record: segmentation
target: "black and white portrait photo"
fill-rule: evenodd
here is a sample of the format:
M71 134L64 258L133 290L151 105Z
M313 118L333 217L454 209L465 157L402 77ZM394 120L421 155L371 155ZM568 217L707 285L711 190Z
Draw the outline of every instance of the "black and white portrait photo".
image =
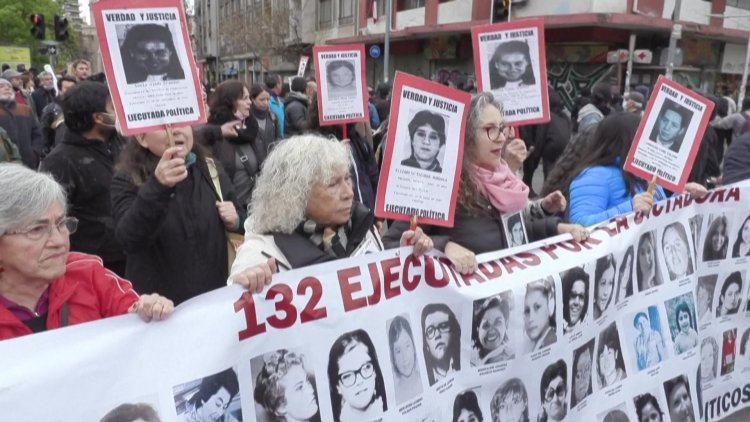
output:
M634 367L640 371L650 368L660 363L666 359L667 353L664 338L662 331L661 318L657 306L650 306L645 309L636 313L632 318L632 326L627 328L628 337L633 348Z
M615 323L613 322L599 333L596 359L597 375L599 386L601 388L609 387L625 379L627 375L622 354L622 350L618 331Z
M555 343L557 339L555 313L556 306L555 291L555 285L552 277L529 282L526 287L523 312L524 318L524 328L526 339L525 352L532 352L540 350Z
M539 421L561 421L565 419L568 409L568 375L567 366L564 360L561 359L552 363L543 371L540 382L540 395L542 403L538 418Z
M585 323L589 310L589 274L581 267L574 267L561 274L562 288L563 312L563 333L568 334L580 327Z
M745 329L740 338L739 350L739 354L737 359L739 367L746 371L750 366L750 328Z
M502 216L502 220L509 249L510 248L525 245L528 241L522 212L518 212L511 214Z
M719 360L719 347L716 341L713 337L708 336L703 338L701 341L700 356L700 379L703 384L709 383L717 377L719 372L718 364Z
M272 422L299 421L320 422L320 414L314 374L303 353L286 349L281 349L261 355L251 359L251 370L254 387L253 397L256 405L255 409L258 422Z
M345 333L335 340L330 350L327 369L329 388L333 417L336 422L355 422L379 419L387 409L387 403L386 392L383 375L374 346L368 334L362 328Z
M593 392L593 383L592 376L594 364L594 350L595 344L593 338L574 351L573 357L572 378L571 408L575 407Z
M678 222L673 222L665 227L662 236L662 250L668 273L671 281L679 280L692 274L694 270L692 258L687 234L682 223Z
M708 228L703 246L703 261L712 261L725 259L727 255L729 241L728 232L728 221L726 216L722 214L720 215L710 215Z
M649 139L659 145L676 153L679 153L680 149L690 121L694 112L680 105L676 102L669 99L664 99L663 105L659 112L655 125L652 129Z
M743 221L738 230L736 236L735 240L732 247L732 257L734 258L750 256L750 215L748 215Z
M665 306L675 353L677 355L681 354L698 346L699 340L697 323L695 311L695 306L692 293L687 293L666 301Z
M630 418L628 416L626 412L626 408L625 403L620 403L620 404L601 413L597 415L597 420L600 422L630 422Z
M697 255L698 252L702 230L703 222L703 215L699 214L689 218L689 227L693 243L693 250ZM693 257L698 261L697 260L697 256Z
M180 422L212 422L219 421L226 422L243 420L239 397L239 384L236 372L232 367L222 371L203 378L179 385L173 388L177 417Z
M417 349L415 344L413 332L406 313L397 316L389 321L387 328L395 394L397 403L400 404L415 397L422 392L422 384L420 371L417 356Z
M506 361L515 358L514 345L511 341L509 334L510 313L512 309L513 297L512 291L508 291L489 298L474 301L473 306L472 337L472 356L471 360L472 366L479 366Z
M477 391L473 390L466 390L460 393L455 397L453 407L453 413L452 422L482 422L484 418L481 411L477 394L478 388Z
M423 309L421 318L423 339L423 350L428 380L430 385L449 377L461 369L460 353L461 349L461 329L457 317L447 305L439 303L427 304Z
M710 275L699 277L695 292L696 296L696 301L697 315L699 324L709 321L713 316L713 305L714 293L718 279L718 275Z
M656 396L660 395L655 392L648 392L636 396L633 400L636 412L638 422L664 422L665 411L661 409L664 407Z
M498 44L490 62L490 87L492 90L503 88L531 86L536 84L536 79L532 65L528 41L524 40L522 41L512 40Z
M158 413L153 406L147 403L124 403L114 408L101 418L98 422L161 422L161 419Z
M328 99L334 100L345 97L357 96L357 73L355 70L355 64L353 60L340 59L326 62L326 75Z
M664 382L664 388L670 420L684 422L695 422L695 419L691 394L687 376L682 375Z
M518 378L511 378L499 386L495 392L490 402L491 417L492 422L530 422L529 415L529 402L527 390L522 380Z
M717 292L718 298L716 314L719 317L737 314L741 306L742 299L743 277L741 273L736 271L729 274L722 283L719 291Z
M620 258L617 282L616 296L615 303L620 303L633 294L634 290L634 278L633 274L634 266L634 248L631 244L627 249L625 254Z
M642 234L638 242L636 261L636 273L639 287L639 291L644 291L660 285L663 283L659 268L656 244L656 237L653 231Z
M439 155L445 144L446 140L446 122L444 117L438 113L427 110L420 110L415 113L408 124L409 144L409 155L405 159L401 161L401 165L414 168L426 170L439 173L443 171Z
M120 25L124 30L124 37L121 41L120 51L126 80L128 84L132 84L150 81L179 80L185 79L185 72L179 59L173 39L173 35L168 24L143 23L134 25Z
M594 318L597 319L604 315L614 301L614 296L615 278L617 273L616 264L612 254L609 254L597 259L594 274Z

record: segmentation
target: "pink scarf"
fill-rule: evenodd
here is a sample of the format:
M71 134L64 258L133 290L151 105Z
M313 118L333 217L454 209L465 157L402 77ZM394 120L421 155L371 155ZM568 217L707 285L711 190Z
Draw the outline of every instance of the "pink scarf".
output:
M515 213L522 210L526 207L528 202L529 188L516 175L512 173L507 165L504 162L493 171L471 164L470 174L476 184L480 193L489 200L493 207L503 214Z

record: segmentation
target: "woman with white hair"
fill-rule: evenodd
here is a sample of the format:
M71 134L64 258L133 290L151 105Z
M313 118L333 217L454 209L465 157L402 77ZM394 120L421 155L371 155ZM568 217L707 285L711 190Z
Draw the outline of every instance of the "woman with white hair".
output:
M246 237L238 252L231 271L230 281L247 287L250 291L259 292L271 281L271 276L280 267L286 269L297 268L383 249L372 211L354 199L350 170L351 162L346 145L318 135L301 135L282 141L269 155L257 180L249 210L250 216L245 223ZM401 237L401 245L414 244L414 254L420 255L432 248L432 240L418 229L414 231L405 231Z
M0 164L0 340L8 339L71 325L129 313L137 313L146 321L163 319L173 311L172 301L158 295L139 296L132 288L131 284L105 268L98 257L81 253L70 252L69 235L76 231L78 220L66 214L66 195L61 186L49 175L35 172L18 164Z

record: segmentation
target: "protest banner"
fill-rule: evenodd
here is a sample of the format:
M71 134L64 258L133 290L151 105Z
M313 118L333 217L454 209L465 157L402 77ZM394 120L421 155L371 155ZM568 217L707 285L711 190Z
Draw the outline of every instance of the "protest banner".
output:
M93 12L105 70L114 106L123 134L130 135L164 128L168 125L183 126L205 123L206 119L199 78L190 45L185 16L181 0L102 0L93 4Z
M443 85L397 71L394 81L388 137L376 200L375 212L378 217L409 221L415 215L420 223L452 227L453 223L463 154L465 125L471 98L468 93L448 88Z
M749 184L717 189L701 200L682 195L654 205L649 215L630 215L593 227L589 240L577 243L566 234L518 249L480 255L478 272L462 277L443 256L411 256L409 248L386 251L276 274L267 290L254 296L233 285L183 303L167 321L145 324L133 314L0 342L0 403L4 421L96 421L124 404L142 403L158 413L162 421L186 421L209 398L220 400L216 412L229 414L224 420L278 421L286 414L307 421L449 421L454 409L463 406L489 420L509 420L497 416L501 410L535 420L600 421L622 414L634 421L639 413L652 409L672 421L717 420L750 405L750 328L748 268L750 245ZM714 221L722 221L723 243L715 244ZM705 254L718 246L723 254Z
M639 127L624 166L624 169L646 180L657 177L656 183L673 192L682 192L689 176L704 133L714 106L713 102L661 75L658 80Z
M504 106L505 124L524 125L547 123L550 119L549 102L547 84L546 60L543 19L539 18L473 27L471 31L478 88L480 92L490 91Z
M365 87L366 83L364 62L365 52L363 44L354 44L350 45L324 46L314 46L313 49L316 77L319 86L317 98L319 110L319 121L321 126L363 121L369 121L369 114Z
M300 77L304 77L304 76L309 59L309 56L303 55L301 55L299 60L297 76Z

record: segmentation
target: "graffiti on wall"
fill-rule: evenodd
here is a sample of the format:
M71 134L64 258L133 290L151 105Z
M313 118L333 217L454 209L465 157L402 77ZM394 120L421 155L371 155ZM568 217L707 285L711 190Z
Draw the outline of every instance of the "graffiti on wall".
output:
M582 91L586 90L590 91L596 83L608 77L611 73L615 71L615 66L611 65L593 65L570 63L554 63L549 66L548 71L548 84L559 93L563 99L567 108L571 109L575 98L580 95Z

